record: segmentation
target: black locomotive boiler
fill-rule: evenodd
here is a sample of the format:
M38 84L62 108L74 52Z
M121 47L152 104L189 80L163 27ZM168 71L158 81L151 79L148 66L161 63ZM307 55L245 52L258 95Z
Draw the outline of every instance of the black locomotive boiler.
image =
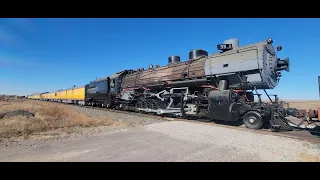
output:
M268 125L274 130L288 130L292 129L278 110L277 99L271 103L262 103L257 90L274 89L278 84L283 71L289 71L289 58L281 59L277 57L277 51L282 51L282 46L274 48L272 39L268 39L263 41L243 46L239 46L239 39L230 39L221 44L217 45L219 52L209 55L207 51L200 49L194 49L189 52L189 58L185 61L181 62L179 56L169 56L167 65L160 67L159 65L153 66L151 63L147 69L142 68L134 70L125 70L110 76L93 81L86 85L85 94L85 104L87 105L126 110L130 110L161 115L168 115L178 117L202 117L211 119L213 121L237 121L242 120L246 127L255 129L259 129L264 125ZM258 101L255 101L255 95L258 95Z
M205 118L215 121L226 121L233 122L242 121L247 128L259 129L263 126L269 126L273 131L288 130L293 130L293 127L289 125L281 104L276 95L274 102L266 92L266 89L274 89L278 84L283 71L289 71L289 58L282 59L278 58L277 52L282 50L282 46L278 46L274 48L272 39L268 39L263 41L243 46L239 46L239 39L229 39L217 45L218 52L210 54L206 51L202 49L192 49L189 53L188 59L184 61L177 55L170 56L168 59L168 64L164 66L154 65L150 64L147 69L141 68L134 70L125 70L103 78L92 81L84 86L61 91L37 94L28 97L32 99L72 103L89 106L98 106L104 108L112 108L122 110L142 112L176 117L191 118ZM264 90L271 103L262 103L258 90Z

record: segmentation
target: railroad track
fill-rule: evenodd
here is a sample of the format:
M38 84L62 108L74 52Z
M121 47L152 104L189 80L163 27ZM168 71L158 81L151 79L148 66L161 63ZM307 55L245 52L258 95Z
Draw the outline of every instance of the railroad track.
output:
M273 132L269 129L263 129L257 130L253 129L249 129L242 125L241 123L215 122L209 120L203 119L191 119L177 118L173 118L169 117L143 113L131 111L127 111L112 109L101 108L101 107L84 106L73 104L68 104L56 102L53 103L57 103L66 105L79 107L104 111L126 114L130 115L147 117L151 118L160 119L164 121L179 121L190 122L208 125L211 126L215 126L232 129L250 132L258 134L266 134L283 137L307 141L313 143L320 143L320 129L319 131L303 129L301 128L297 128L293 131L277 132Z

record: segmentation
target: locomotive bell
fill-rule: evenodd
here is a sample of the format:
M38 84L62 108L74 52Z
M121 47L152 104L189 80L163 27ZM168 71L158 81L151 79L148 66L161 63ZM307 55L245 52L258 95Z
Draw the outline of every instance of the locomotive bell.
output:
M273 39L271 38L270 37L267 41L268 44L272 44L273 43Z

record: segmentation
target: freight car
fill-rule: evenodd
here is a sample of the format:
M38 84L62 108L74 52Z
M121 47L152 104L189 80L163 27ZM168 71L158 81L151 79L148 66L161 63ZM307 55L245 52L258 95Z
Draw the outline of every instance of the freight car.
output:
M269 105L261 102L260 94L256 93L258 89L274 89L277 85L280 79L282 70L289 71L289 58L281 59L277 57L277 51L282 51L282 46L273 47L273 40L269 39L256 43L240 47L238 39L228 39L222 44L216 45L219 51L210 55L204 49L194 49L189 52L189 58L185 61L181 62L179 56L169 56L167 65L162 67L150 64L148 69L141 68L136 70L125 70L104 78L98 79L85 85L83 92L84 95L83 100L72 102L84 105L96 106L126 110L130 110L161 115L168 115L177 117L185 117L208 118L214 121L237 121L242 120L248 128L258 129L267 124L274 130L291 130L292 128L281 114L277 100ZM254 102L254 95L258 96L259 102Z

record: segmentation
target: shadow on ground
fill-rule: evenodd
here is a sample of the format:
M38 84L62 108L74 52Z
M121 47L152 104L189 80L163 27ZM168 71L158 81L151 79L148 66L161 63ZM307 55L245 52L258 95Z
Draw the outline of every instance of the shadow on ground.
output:
M320 121L315 121L315 123L310 123L309 125L313 124L315 126L311 128L308 128L294 127L294 131L289 131L277 132L278 133L287 133L285 132L292 134L289 132L291 132L297 135L297 136L301 136L309 138L320 138L320 126L316 123ZM226 125L236 127L244 127L244 125L242 121L231 122L227 121L217 121L219 120L213 121L204 118L198 119L200 118L195 118L189 117L188 120L193 120L202 122L207 123L218 124L222 125ZM271 131L269 124L267 124L261 128L263 129L261 130L267 131ZM299 121L301 121L300 119Z
M295 130L300 131L304 131L310 133L311 136L312 134L312 136L320 138L320 126L317 125L312 128L305 128L295 127Z

